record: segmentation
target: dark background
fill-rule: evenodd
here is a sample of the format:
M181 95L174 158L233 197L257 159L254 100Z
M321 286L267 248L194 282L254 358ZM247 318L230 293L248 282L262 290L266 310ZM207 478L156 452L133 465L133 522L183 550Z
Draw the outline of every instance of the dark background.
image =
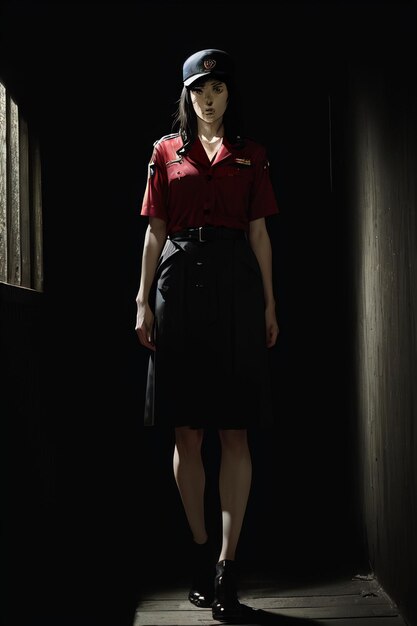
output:
M270 354L277 424L267 433L251 433L254 468L254 482L239 550L242 567L288 579L352 574L368 569L366 548L355 506L355 443L350 419L351 351L348 250L349 216L343 212L343 117L349 63L384 58L388 64L400 62L406 40L415 36L415 3L160 3L6 3L2 4L0 75L42 144L45 288L35 304L36 316L19 327L19 340L10 348L15 369L27 367L32 384L27 386L10 376L11 408L6 453L8 473L4 542L9 581L4 625L58 622L61 626L88 623L131 624L131 611L147 580L188 575L183 551L190 537L172 475L172 433L142 427L142 415L147 358L134 333L135 303L146 220L139 215L153 141L171 131L172 118L180 92L182 60L199 48L216 47L228 50L236 59L248 134L266 144L280 212L268 222L274 253L274 270L281 336ZM218 441L209 433L204 451L208 462L209 506L216 513L217 501L212 492L217 477ZM20 353L36 355L34 364L20 363ZM7 347L7 327L2 336Z

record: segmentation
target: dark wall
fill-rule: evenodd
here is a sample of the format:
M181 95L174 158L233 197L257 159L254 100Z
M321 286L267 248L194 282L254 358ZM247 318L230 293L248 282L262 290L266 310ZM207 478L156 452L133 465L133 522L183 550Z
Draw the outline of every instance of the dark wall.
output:
M5 584L3 588L2 607L2 624L15 623L15 615L21 619L21 610L31 606L36 613L48 599L42 591L44 584L49 578L38 568L41 562L47 570L50 566L48 548L51 530L54 526L55 458L54 438L47 420L47 415L42 406L42 374L44 370L42 343L46 337L44 322L44 295L24 289L16 289L0 283L0 339L2 366L1 439L2 483L2 564ZM25 600L21 603L22 590Z
M382 33L378 36L379 46L369 46L367 57L351 55L345 99L341 107L340 144L343 148L343 174L340 189L343 199L341 204L349 215L351 280L350 303L353 333L352 350L354 363L351 401L352 425L355 425L358 496L357 510L361 512L363 541L375 573L385 588L398 603L410 624L417 624L417 463L415 452L417 443L415 427L417 406L415 384L417 372L416 328L417 282L416 178L417 166L417 13L415 7L402 27L403 37L392 50L385 47Z
M255 479L240 548L241 562L284 576L298 573L302 561L304 575L331 575L368 566L362 539L361 514L356 510L355 433L351 417L351 322L349 305L348 219L339 206L344 172L333 163L337 106L348 87L348 58L359 45L367 56L377 30L390 33L392 42L399 42L408 19L408 5L368 5L340 3L214 4L209 7L217 16L215 34L201 35L206 8L183 3L69 4L7 3L2 7L0 77L9 86L40 135L42 148L45 259L44 362L40 375L45 400L40 417L28 410L26 419L45 420L54 454L41 470L54 478L47 497L55 520L43 548L50 571L41 586L50 588L53 601L38 606L43 622L64 606L71 625L106 617L111 624L114 615L130 624L132 607L148 573L157 576L161 561L167 574L187 573L181 556L188 534L172 474L172 434L142 428L142 414L147 357L134 334L135 298L139 283L141 251L146 224L139 212L153 140L171 131L171 120L180 91L181 65L186 55L207 45L227 49L237 58L248 133L266 144L281 214L269 221L281 333L277 346L271 352L277 424L268 434L252 433ZM209 482L214 488L218 450L216 437L208 436ZM369 31L359 26L365 16L378 27ZM29 457L21 457L23 476L31 471ZM11 336L20 334L19 324L10 324ZM29 583L21 579L22 593Z

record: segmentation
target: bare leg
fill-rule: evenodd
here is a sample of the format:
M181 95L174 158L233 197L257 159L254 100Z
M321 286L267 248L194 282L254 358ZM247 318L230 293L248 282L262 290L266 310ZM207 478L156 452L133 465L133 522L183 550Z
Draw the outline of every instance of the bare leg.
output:
M176 440L173 459L173 468L175 478L194 541L199 544L205 543L207 539L207 534L205 522L204 507L205 473L201 453L201 448L204 431L183 427L175 428L175 436Z
M222 524L223 528L222 545L219 561L225 559L234 560L237 546L243 522L250 490L252 475L252 463L247 438L247 430L220 430L219 433L222 449L219 482L220 497L222 513Z

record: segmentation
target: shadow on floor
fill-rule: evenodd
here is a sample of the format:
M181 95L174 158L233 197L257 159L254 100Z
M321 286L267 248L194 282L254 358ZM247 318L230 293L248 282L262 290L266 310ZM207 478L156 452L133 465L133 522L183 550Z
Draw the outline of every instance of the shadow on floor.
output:
M262 609L255 609L243 603L241 604L244 609L244 614L242 618L234 620L229 620L220 622L224 624L244 624L248 626L253 625L253 626L258 625L267 624L277 626L309 626L320 623L315 620L306 618L291 617L278 615L275 613L269 612Z

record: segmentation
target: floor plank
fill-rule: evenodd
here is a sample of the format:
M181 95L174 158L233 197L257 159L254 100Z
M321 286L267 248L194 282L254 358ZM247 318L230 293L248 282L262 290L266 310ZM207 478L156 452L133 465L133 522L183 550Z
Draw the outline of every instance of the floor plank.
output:
M272 626L375 626L404 626L404 622L400 617L354 618L334 619L304 620L300 621L282 616L276 615L276 622L270 615L267 621L263 621L245 622L245 626L258 626L261 624L269 624ZM203 609L197 609L198 613L198 618L192 611L189 613L180 612L179 614L165 613L161 611L148 614L139 614L135 619L134 626L213 626L217 624L219 626L220 622L212 620L210 611Z
M335 580L307 581L287 584L282 581L275 581L270 577L249 576L241 580L239 597L240 601L253 609L250 620L245 624L273 624L277 626L306 626L310 625L341 626L407 626L398 609L379 583L372 575ZM200 626L221 624L213 620L210 609L198 609L187 601L188 587L178 581L174 586L156 585L143 591L137 609L133 626Z

